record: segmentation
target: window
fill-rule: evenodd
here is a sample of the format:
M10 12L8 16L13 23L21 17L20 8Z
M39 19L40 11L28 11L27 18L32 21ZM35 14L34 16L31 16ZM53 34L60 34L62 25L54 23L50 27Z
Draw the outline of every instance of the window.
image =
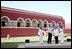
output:
M30 27L30 21L28 20L26 20L26 27Z
M36 20L33 20L32 22L32 26L35 27L37 26Z
M47 23L48 22L44 21L44 28L47 28Z
M44 24L44 28L47 28L47 24Z
M17 26L18 27L20 27L20 23L18 21Z
M39 28L39 23L38 26Z
M2 26L5 26L5 22L3 20L2 22Z
M23 20L21 19L19 19L17 23L17 27L23 27Z
M9 20L8 22L8 18L4 17L1 19L1 26L8 26Z
M42 22L40 21L38 21L38 26L39 28L41 24L42 26Z

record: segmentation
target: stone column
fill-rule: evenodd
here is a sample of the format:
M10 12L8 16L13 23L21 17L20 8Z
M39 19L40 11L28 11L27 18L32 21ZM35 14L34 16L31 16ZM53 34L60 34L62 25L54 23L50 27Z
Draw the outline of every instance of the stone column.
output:
M34 27L32 25L32 22L30 22L30 27Z

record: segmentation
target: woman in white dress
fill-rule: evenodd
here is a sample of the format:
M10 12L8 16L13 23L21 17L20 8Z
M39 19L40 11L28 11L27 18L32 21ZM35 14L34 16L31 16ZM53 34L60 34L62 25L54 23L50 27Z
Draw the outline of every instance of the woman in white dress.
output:
M41 24L38 32L38 34L40 38L40 43L43 43L43 34L47 33L46 32L42 30L42 27Z
M60 30L60 43L63 43L64 41L63 37L64 33L63 27L61 25Z

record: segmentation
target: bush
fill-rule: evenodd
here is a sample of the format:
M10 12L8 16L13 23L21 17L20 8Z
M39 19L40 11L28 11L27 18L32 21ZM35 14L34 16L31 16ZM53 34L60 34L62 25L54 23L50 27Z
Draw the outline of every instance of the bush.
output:
M17 48L18 46L18 44L7 44L3 43L5 44L1 44L1 48Z

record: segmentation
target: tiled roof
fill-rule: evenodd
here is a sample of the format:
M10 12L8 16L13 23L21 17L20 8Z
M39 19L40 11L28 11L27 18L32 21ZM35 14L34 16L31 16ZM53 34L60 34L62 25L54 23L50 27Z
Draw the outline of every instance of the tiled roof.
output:
M16 20L20 17L24 19L25 20L27 18L32 19L30 20L34 19L38 20L41 19L42 21L47 20L49 22L56 21L58 23L60 21L62 21L63 23L64 19L60 16L49 14L42 13L30 11L18 9L7 7L5 7L1 6L1 15L3 16L7 16L11 19L9 20Z

